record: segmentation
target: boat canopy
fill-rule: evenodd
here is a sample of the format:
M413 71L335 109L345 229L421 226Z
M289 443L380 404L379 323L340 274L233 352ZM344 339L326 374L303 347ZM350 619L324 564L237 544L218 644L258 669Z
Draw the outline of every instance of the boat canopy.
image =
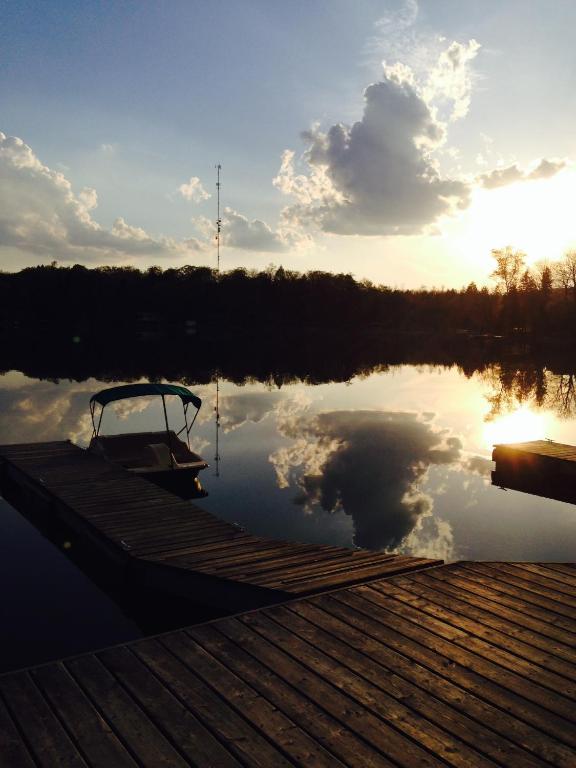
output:
M142 383L138 384L131 384L118 386L102 390L91 397L90 402L92 408L94 403L98 403L104 408L108 403L122 399L143 396L156 395L161 396L172 395L180 397L184 406L191 402L197 409L201 408L202 400L185 387L177 385L157 383Z

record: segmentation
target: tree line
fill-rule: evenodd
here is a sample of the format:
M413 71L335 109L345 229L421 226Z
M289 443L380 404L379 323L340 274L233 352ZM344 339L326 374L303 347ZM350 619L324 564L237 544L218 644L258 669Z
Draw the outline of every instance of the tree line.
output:
M258 272L239 268L221 274L207 267L184 266L180 268L139 270L133 267L113 266L89 269L80 265L65 267L53 264L27 268L15 273L0 273L0 330L58 334L82 339L135 333L143 337L164 332L174 338L184 334L221 334L277 335L279 328L292 334L320 330L344 334L363 334L381 331L396 333L456 333L473 335L522 334L537 337L572 338L576 329L576 251L570 251L557 263L542 263L528 269L525 254L508 247L492 251L496 266L492 275L494 286L478 288L474 282L461 289L402 290L355 279L350 275L313 271L301 273L273 267Z

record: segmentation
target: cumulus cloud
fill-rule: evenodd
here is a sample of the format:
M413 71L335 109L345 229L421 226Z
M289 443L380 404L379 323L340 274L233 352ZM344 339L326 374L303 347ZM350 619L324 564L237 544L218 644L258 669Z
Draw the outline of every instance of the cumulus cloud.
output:
M118 261L146 256L150 258L186 257L203 250L205 246L193 238L182 241L162 237L154 238L141 228L130 225L121 217L117 218L111 230L103 228L92 217L91 213L97 205L98 199L95 190L87 188L75 194L70 183L63 174L44 166L30 147L17 137L8 137L0 132L0 249L45 258L67 261L94 262Z
M274 181L275 186L296 200L284 213L285 219L293 224L316 226L326 232L350 235L388 235L421 233L441 216L468 205L470 188L465 181L443 177L432 155L445 141L445 127L428 102L433 90L426 98L406 66L385 66L383 80L369 86L364 93L364 110L362 118L351 126L338 122L325 131L316 126L302 135L307 146L303 156L307 171L297 174L292 151L284 153L280 170ZM468 97L444 75L437 74L436 96L444 98L456 95L460 101ZM456 58L462 67L471 58L460 52Z
M224 209L222 243L229 247L255 251L278 252L287 251L288 244L282 233L275 231L264 222L257 219L251 220L228 207Z
M294 481L299 489L298 502L311 511L318 507L329 512L342 510L354 519L355 545L373 549L395 549L409 535L422 517L432 513L432 499L420 490L420 486L430 466L452 464L460 459L461 441L414 413L369 411L336 411L322 413L314 416L304 413L289 420L282 433L295 438L294 443L273 453L270 458L276 470L280 486L286 487ZM431 530L427 526L422 535Z
M184 199L194 202L201 202L210 198L211 196L204 188L199 178L192 175L188 183L184 183L179 186L178 191Z
M302 249L310 242L308 237L296 226L285 220L280 227L274 229L265 222L258 219L250 219L229 207L225 207L222 219L221 244L226 247L258 252L282 253L292 249ZM214 223L205 217L196 217L193 221L199 232L206 237L214 236L215 229Z
M340 121L325 129L317 125L302 134L306 147L298 161L293 150L285 150L274 184L279 190L293 198L293 202L283 211L284 221L295 227L318 228L324 232L345 235L410 235L433 231L438 219L468 206L471 183L463 178L454 178L441 172L438 157L450 151L446 146L448 125L468 114L475 79L472 63L481 47L476 40L448 42L439 36L417 31L415 27L419 10L417 0L403 0L379 19L366 48L370 58L381 57L383 68L382 80L368 86L364 93L364 110L361 119L351 125Z
M435 66L431 70L423 90L423 98L430 105L435 105L441 114L445 114L447 120L451 122L465 117L469 110L473 86L473 74L469 64L476 57L481 46L476 40L472 39L465 44L455 41L450 44L446 50L442 51Z
M515 164L502 168L498 168L488 173L482 174L478 180L483 187L488 189L492 189L504 186L521 181L530 181L549 178L561 171L566 167L566 162L561 160L553 160L543 159L531 170L527 171L523 171Z

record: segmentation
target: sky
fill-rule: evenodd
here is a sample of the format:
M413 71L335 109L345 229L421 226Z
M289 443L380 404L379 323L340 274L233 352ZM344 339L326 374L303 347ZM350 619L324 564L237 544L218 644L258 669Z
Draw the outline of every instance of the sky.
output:
M576 244L572 207L576 194L576 99L575 3L570 0L275 0L117 0L3 0L0 15L0 269L10 271L45 263L179 267L187 264L215 266L216 164L221 163L221 268L265 269L271 264L298 271L321 269L396 287L461 287L471 282L490 285L491 250L509 245L526 252L528 263L557 258Z

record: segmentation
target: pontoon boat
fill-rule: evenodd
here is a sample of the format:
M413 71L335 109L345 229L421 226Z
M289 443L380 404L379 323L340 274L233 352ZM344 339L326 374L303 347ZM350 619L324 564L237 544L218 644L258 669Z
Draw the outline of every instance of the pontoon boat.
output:
M145 478L164 488L173 492L184 498L189 498L204 495L197 476L200 471L208 466L206 461L190 449L190 432L202 403L201 399L184 387L170 384L143 383L112 387L103 390L92 396L90 400L93 434L88 450L122 466L129 471ZM100 434L104 409L109 403L124 399L152 395L161 396L164 411L165 429L161 431L104 435ZM165 396L178 396L183 406L184 425L177 433L169 428ZM196 410L193 419L188 424L188 409L191 404ZM96 405L102 407L96 422ZM186 441L179 438L184 432Z

